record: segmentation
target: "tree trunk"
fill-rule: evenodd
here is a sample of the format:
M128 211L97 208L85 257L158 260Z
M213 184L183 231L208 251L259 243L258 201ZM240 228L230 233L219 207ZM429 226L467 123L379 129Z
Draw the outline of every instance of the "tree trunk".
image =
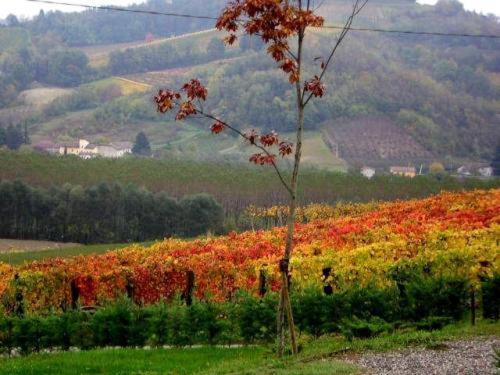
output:
M296 139L296 148L294 158L294 166L290 186L290 192L289 215L287 221L287 230L285 250L284 256L280 263L280 269L282 281L280 304L278 313L282 317L278 317L278 321L285 320L285 312L287 319L288 325L290 332L290 338L292 354L297 354L298 350L295 333L295 328L289 290L289 265L293 248L293 238L295 227L295 221L297 201L297 186L302 150L302 144L304 121L304 112L305 106L303 101L302 90L301 71L302 49L305 32L303 29L298 36L297 66L298 74L298 79L296 83L296 93L298 116L297 116ZM284 352L285 331L283 327L278 327L278 331L279 343L278 354Z
M277 332L278 344L277 353L280 358L284 356L285 340L285 326L284 315L283 289L281 289L279 295L279 303L277 317Z

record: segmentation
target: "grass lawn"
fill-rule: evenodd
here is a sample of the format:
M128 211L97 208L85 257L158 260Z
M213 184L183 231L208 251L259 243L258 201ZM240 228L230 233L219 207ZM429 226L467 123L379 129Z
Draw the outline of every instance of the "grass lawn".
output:
M80 255L101 254L111 250L115 250L134 245L133 244L103 244L71 247L58 249L44 250L9 253L0 254L0 262L8 263L14 265L18 265L27 262L57 257L68 257ZM150 245L154 242L148 242L140 244L146 246Z
M360 370L356 367L342 362L336 355L347 352L385 351L414 346L433 348L444 341L475 336L500 336L500 324L480 321L474 328L465 322L449 326L440 331L426 332L420 331L398 332L370 339L356 339L350 342L338 336L326 336L316 340L301 338L304 350L295 358L280 360L275 358L271 348L262 346L239 348L214 348L209 347L185 349L110 349L52 354L37 354L26 357L0 360L0 374L154 374L310 374L359 374Z

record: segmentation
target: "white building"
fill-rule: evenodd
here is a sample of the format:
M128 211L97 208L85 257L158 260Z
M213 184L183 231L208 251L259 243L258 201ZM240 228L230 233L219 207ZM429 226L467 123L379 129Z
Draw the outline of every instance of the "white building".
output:
M90 143L90 142L84 139L80 139L78 143L65 144L59 146L59 155L76 155L84 159L90 159L98 156L106 158L120 158L128 154L132 153L133 144L130 142L116 142L109 144L98 145Z
M457 169L457 173L462 176L471 176L472 174L472 173L469 167L464 165Z
M493 176L493 168L490 166L486 166L488 167L482 167L478 169L479 174L483 177L489 177Z
M375 169L368 167L364 166L366 167L362 167L360 173L365 177L369 179L370 179L374 176L376 172Z

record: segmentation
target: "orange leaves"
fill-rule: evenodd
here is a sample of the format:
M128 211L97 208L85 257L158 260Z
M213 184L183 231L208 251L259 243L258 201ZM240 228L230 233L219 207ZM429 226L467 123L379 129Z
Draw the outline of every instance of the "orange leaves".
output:
M224 38L224 43L227 45L233 45L237 39L237 36L234 34L230 34L230 35Z
M310 81L306 82L304 87L306 91L310 91L313 96L317 97L321 97L324 95L325 91L325 87L322 83L320 77L316 76Z
M276 159L276 155L272 154L257 153L257 154L252 155L249 159L249 161L255 164L262 165L272 165L274 164Z
M216 121L210 128L212 133L217 134L221 133L226 127L222 122L218 121Z
M324 19L310 10L304 9L286 0L236 0L230 2L217 20L216 26L217 30L225 30L231 34L225 39L227 44L232 44L237 40L236 33L241 26L248 35L258 35L265 43L269 45L267 50L270 55L280 66L283 71L288 74L290 83L299 82L300 75L296 66L287 61L294 58L289 47L289 40L303 34L307 27L321 27L324 23Z
M165 113L169 111L173 108L175 104L175 100L179 100L181 96L180 95L179 93L174 92L170 90L159 90L158 94L156 95L154 99L157 105L158 112Z
M500 189L485 192L445 193L427 199L388 203L349 204L332 207L316 205L299 209L299 219L306 223L297 225L294 240L296 246L292 263L293 287L299 289L322 285L321 270L332 266L332 276L340 287L365 282L388 283L387 272L396 262L407 259L433 264L431 269L446 274L461 272L473 282L482 275L499 271L497 240L499 229ZM123 296L129 281L134 287L134 298L137 303L148 304L164 299L171 300L185 289L185 271L195 271L195 295L202 300L225 301L239 289L258 293L258 272L264 268L272 291L279 289L278 262L282 255L285 228L277 227L272 230L229 234L225 236L187 241L172 239L157 243L146 249L136 246L116 252L65 259L51 259L15 267L0 263L0 300L7 301L15 294L14 275L19 273L27 311L46 311L52 308L56 310L69 303L70 285L73 280L78 286L82 304L99 304ZM286 219L287 212L276 208L268 208L264 214L257 212L252 216L253 220L274 216ZM266 154L255 154L252 160L258 164L271 162ZM260 142L260 137L256 137L254 142Z
M191 101L188 101L181 103L179 107L179 110L176 116L176 120L182 120L188 117L189 116L197 113L197 111Z
M287 141L284 141L279 143L279 154L283 157L284 157L293 153L293 144Z
M158 94L154 98L154 100L157 105L157 110L161 113L166 113L177 107L178 111L176 115L176 120L183 120L190 116L198 113L193 103L194 100L206 101L208 94L208 90L196 79L191 79L188 83L184 84L181 90L185 92L186 97L183 101L182 95L180 92L169 90L159 90Z
M260 136L260 141L263 146L268 147L278 144L279 142L278 136L276 132L272 131L271 133L265 134Z
M246 133L244 133L244 138L248 140L250 144L255 145L256 143L257 138L258 140L259 135L256 131L252 129L252 130Z
M207 97L208 93L207 89L202 85L198 79L192 79L187 83L183 85L182 90L186 93L187 97L191 100L199 99L205 101Z
M259 133L254 130L252 130L244 134L245 138L250 142L250 144L256 145L259 143L264 148L270 148L274 146L278 146L278 152L281 157L285 157L293 153L293 143L286 141L280 141L278 134L274 130L269 133L260 135ZM276 155L270 152L263 153L256 153L250 157L249 161L255 164L262 165L273 165L276 161Z
M272 43L267 49L268 53L271 55L273 59L277 61L281 61L285 59L286 52L287 50L287 46L283 43Z

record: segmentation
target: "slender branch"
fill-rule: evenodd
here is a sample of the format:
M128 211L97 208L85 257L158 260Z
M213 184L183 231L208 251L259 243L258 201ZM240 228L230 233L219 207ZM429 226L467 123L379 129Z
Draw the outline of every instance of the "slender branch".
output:
M356 0L353 6L353 9L346 22L324 66L319 77L319 81L321 82L329 67L333 60L335 54L338 48L350 30L355 18L362 10L367 4L369 0ZM314 94L310 93L305 102L303 106L306 106L312 98Z
M324 4L325 0L321 0L319 4L315 6L313 10L314 12L316 11Z
M203 110L198 110L197 108L197 113L201 115L206 118L219 122L232 131L244 139L250 142L254 146L262 151L268 156L274 156L267 149L260 145L254 142L251 142L247 135L238 129L221 120L213 115L209 113L203 112ZM292 189L285 180L281 172L278 167L274 161L270 164L272 165L282 184L289 193L292 194Z

